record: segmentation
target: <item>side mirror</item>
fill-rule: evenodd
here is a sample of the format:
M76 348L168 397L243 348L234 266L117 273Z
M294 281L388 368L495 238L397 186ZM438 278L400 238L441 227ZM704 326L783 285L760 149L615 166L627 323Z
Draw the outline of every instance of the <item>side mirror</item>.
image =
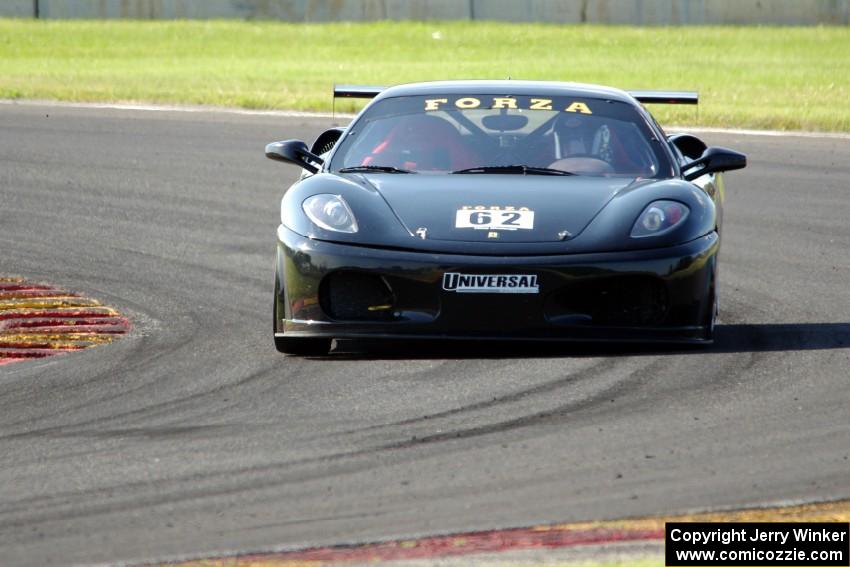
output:
M297 140L287 140L268 144L265 149L265 154L267 158L278 161L294 164L313 173L318 172L323 160L318 156L309 151L307 146L303 141Z
M741 169L747 166L747 160L745 155L726 148L718 147L708 147L703 153L701 157L682 166L682 171L689 171L683 176L686 180L691 181L705 174Z

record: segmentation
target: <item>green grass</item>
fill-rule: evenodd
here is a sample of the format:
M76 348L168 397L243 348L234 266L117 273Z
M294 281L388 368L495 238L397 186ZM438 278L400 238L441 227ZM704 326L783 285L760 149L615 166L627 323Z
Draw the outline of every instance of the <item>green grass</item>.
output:
M0 19L0 98L55 99L73 101L123 101L202 104L268 109L330 110L333 83L385 84L450 78L499 78L565 80L598 83L624 88L693 89L701 92L700 109L653 107L661 122L734 127L850 131L850 27L705 27L649 28L453 22L344 24L292 24L269 22L32 21ZM352 103L344 100L337 110L352 110Z

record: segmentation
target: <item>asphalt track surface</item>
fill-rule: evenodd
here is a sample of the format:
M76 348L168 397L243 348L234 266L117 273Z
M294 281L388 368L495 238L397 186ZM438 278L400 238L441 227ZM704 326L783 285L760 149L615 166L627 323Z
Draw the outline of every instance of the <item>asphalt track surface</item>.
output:
M702 349L597 348L516 344L341 344L332 357L310 359L288 358L275 352L271 338L273 255L280 195L297 170L263 158L264 143L285 138L313 139L332 119L0 105L0 271L81 291L121 310L134 322L133 334L111 345L64 356L0 367L0 557L5 566L153 560L228 552L287 548L558 522L850 497L850 140L710 134L705 139L749 153L751 167L727 177L728 203L721 259L721 318L716 345Z

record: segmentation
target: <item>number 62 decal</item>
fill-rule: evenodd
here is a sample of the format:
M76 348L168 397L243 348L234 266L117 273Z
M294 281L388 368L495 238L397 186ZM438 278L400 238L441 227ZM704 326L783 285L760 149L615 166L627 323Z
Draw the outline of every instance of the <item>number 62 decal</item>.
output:
M527 210L505 210L496 208L482 209L466 209L457 210L455 228L470 228L482 230L528 230L533 229L534 219L534 212Z

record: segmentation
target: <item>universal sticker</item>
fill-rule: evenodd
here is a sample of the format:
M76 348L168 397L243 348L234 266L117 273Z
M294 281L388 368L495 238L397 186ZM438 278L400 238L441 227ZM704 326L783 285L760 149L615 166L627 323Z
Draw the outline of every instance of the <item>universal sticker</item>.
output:
M531 274L468 274L453 272L446 272L443 276L442 286L444 290L449 292L464 293L539 294L539 287L537 275Z

